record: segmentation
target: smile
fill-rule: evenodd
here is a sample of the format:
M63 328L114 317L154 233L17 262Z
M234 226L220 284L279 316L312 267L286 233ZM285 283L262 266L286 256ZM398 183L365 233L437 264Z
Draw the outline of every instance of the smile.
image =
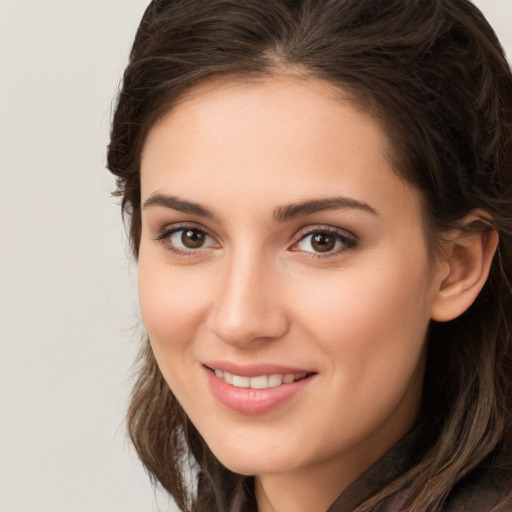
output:
M276 387L285 384L289 384L305 378L307 373L291 374L279 374L261 375L252 377L236 375L229 372L218 369L214 370L216 376L229 384L239 388L264 389Z
M232 411L246 415L264 414L280 408L300 395L316 381L317 372L306 371L301 368L294 368L271 364L263 364L244 366L223 362L211 363L202 365L208 388L217 401Z

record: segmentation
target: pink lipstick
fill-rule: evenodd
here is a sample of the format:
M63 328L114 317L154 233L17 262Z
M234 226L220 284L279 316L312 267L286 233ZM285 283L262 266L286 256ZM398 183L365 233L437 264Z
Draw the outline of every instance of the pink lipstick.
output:
M209 362L203 365L209 388L213 395L225 406L234 411L247 415L263 414L272 411L298 395L306 387L312 382L316 373L306 369L289 367L271 364L245 365L238 365L227 362Z

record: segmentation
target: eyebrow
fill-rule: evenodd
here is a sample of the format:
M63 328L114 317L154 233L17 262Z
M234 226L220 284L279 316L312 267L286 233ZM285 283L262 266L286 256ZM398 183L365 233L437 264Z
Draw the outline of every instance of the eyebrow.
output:
M357 209L379 216L379 212L366 203L355 199L339 196L341 197L332 197L308 200L301 202L288 205L284 205L277 208L274 213L273 217L276 222L282 222L326 210L343 209Z
M143 209L147 209L153 207L162 207L207 218L215 220L219 220L217 216L209 209L197 203L186 200L173 196L160 193L154 193L143 203Z
M300 202L280 206L273 212L273 218L275 222L284 222L321 211L339 209L358 209L379 216L379 213L372 207L366 203L355 199L340 196L307 200ZM143 203L143 209L147 209L153 207L162 207L215 220L220 221L219 217L212 211L203 205L174 196L160 193L154 193Z

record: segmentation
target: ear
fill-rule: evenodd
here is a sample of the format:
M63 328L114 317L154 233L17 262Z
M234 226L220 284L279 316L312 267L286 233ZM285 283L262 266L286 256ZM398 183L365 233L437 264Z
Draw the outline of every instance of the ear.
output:
M474 212L462 222L470 229L461 231L451 240L446 242L445 253L442 264L438 266L441 274L437 276L437 287L431 306L431 318L436 321L443 322L451 320L459 316L470 307L486 282L498 242L498 233L482 224L481 218L488 218L488 215L483 215L479 212ZM471 229L470 225L476 225L480 224L480 229Z

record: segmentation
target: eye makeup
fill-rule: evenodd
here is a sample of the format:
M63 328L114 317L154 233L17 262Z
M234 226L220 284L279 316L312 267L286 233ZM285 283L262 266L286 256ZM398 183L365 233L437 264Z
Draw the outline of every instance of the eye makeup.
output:
M294 237L292 244L287 250L294 252L299 252L310 259L334 257L353 249L358 245L358 238L347 231L327 225L309 226L300 230ZM158 232L155 238L156 242L164 244L165 249L178 256L189 257L202 253L206 250L216 249L220 247L215 237L204 228L192 223L180 223L166 226Z

